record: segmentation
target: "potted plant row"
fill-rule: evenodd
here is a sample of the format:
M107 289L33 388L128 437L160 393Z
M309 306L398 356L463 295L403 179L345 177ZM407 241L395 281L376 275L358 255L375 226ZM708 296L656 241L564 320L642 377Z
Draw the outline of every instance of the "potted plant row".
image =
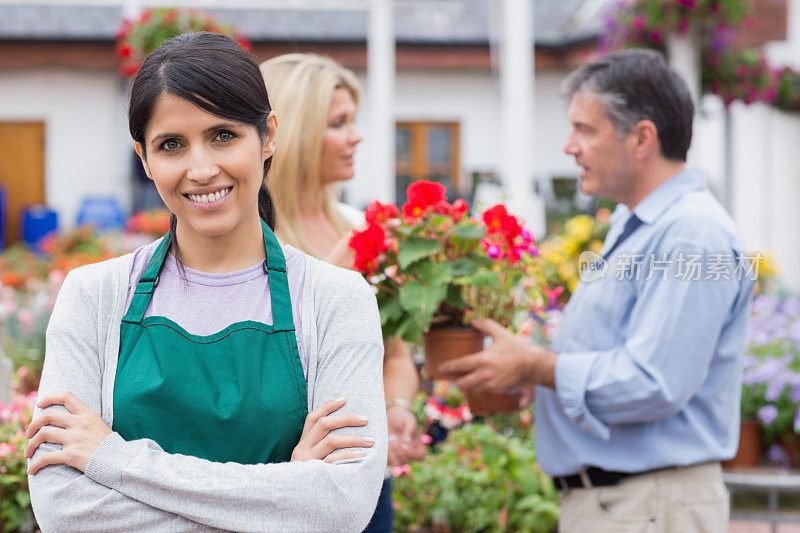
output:
M489 317L513 329L533 316L542 317L549 301L537 249L530 233L500 204L487 208L477 219L469 216L469 206L462 200L447 202L445 187L439 183L422 180L411 184L407 190L408 201L400 207L373 201L366 211L367 226L353 234L349 244L355 252L354 265L375 288L385 338L397 336L408 342L424 342L427 377L434 379L453 378L440 372L437 367L445 361L484 350L484 335L469 325L473 320ZM518 395L467 393L471 412L478 416L496 412L510 412L518 407Z

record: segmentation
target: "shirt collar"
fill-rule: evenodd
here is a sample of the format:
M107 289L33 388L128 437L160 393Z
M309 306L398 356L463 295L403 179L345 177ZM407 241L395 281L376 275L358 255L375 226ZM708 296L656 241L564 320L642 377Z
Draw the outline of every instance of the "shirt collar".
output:
M645 223L651 224L672 204L687 193L707 188L705 172L696 168L686 168L660 185L643 199L633 210L634 214ZM627 207L623 206L626 215L628 211ZM617 209L613 215L617 215Z

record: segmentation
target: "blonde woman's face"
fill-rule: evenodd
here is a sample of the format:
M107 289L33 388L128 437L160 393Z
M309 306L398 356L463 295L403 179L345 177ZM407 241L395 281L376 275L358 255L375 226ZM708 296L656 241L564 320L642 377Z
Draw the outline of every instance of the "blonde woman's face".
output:
M328 113L326 126L323 136L322 151L320 167L321 184L350 180L354 174L353 165L356 146L362 139L355 126L355 118L357 107L349 90L340 87L334 93Z

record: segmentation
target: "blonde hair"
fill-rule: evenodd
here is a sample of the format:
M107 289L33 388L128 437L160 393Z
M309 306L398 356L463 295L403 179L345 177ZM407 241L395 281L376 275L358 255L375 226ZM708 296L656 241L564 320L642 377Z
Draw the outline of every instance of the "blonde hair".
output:
M339 211L335 184L322 185L320 177L320 167L324 131L327 126L329 108L336 89L347 88L357 106L359 101L359 86L354 74L329 58L312 54L293 53L279 56L264 62L260 67L272 106L278 117L279 124L278 145L267 180L276 208L276 234L284 242L312 255L320 256L303 233L300 221L300 199L303 194L315 194L324 189L323 211L339 233L343 234L352 228Z

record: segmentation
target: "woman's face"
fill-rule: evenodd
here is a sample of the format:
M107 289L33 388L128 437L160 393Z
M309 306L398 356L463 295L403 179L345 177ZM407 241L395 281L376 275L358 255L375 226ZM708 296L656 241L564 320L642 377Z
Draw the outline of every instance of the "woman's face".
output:
M263 177L264 161L274 153L276 136L274 115L268 118L268 140L262 139L254 126L219 117L174 94L164 93L158 99L145 132L145 154L143 164L149 178L153 180L160 195L166 205L177 217L182 232L190 232L201 237L213 237L226 234L237 228L244 219L258 215L257 200ZM139 145L136 152L142 155Z
M323 139L320 172L321 184L350 180L354 174L353 165L356 146L362 139L355 127L355 117L357 108L350 91L345 88L340 88L335 91L329 108L326 128L323 135Z

